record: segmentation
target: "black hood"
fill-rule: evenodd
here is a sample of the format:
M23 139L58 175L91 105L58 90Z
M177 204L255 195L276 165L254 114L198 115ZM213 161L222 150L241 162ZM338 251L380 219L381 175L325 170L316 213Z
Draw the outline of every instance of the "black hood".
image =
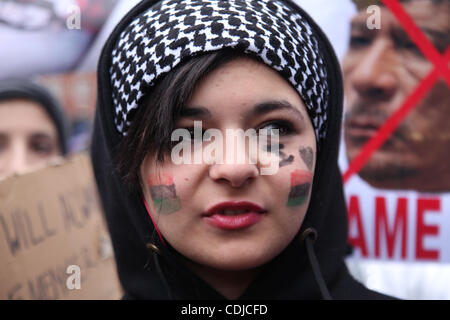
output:
M268 264L264 270L242 295L240 299L322 299L324 294L320 287L324 285L329 292L332 298L355 299L384 298L382 296L368 290L350 276L344 263L347 245L347 220L341 175L337 162L343 104L342 82L339 63L327 38L318 26L301 8L289 1L284 1L309 22L319 42L319 46L325 60L328 80L327 132L321 144L316 166L310 204L299 234L285 250ZM122 136L115 126L110 72L112 61L112 53L121 33L135 18L157 2L149 0L141 2L129 12L115 28L104 47L100 58L98 70L98 98L92 149L92 155L95 174L115 252L119 275L126 297L141 299L224 299L221 295L186 268L179 262L179 258L172 248L165 246L155 234L153 225L139 194L130 192L116 173L113 162ZM304 240L305 231L314 229L317 233L312 254ZM153 259L154 245L161 251L159 257Z
M63 109L49 91L42 86L30 81L21 79L11 79L9 80L4 80L0 81L0 101L19 99L24 99L33 101L38 103L46 112L55 125L58 133L59 143L62 155L66 155L68 151L68 123Z

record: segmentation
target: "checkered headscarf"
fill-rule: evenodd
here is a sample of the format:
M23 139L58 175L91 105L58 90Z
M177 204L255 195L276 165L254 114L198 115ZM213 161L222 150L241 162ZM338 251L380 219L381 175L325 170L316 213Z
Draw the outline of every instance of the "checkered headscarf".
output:
M179 63L198 53L215 51L225 48L232 48L258 56L265 63L280 73L298 91L304 102L319 141L324 138L326 133L328 98L327 70L319 49L319 42L310 25L300 13L289 6L284 0L162 0L135 18L129 26L123 30L112 53L112 63L110 69L113 97L115 126L120 133L125 135L132 120L130 111L139 107L141 99L160 77L174 69Z

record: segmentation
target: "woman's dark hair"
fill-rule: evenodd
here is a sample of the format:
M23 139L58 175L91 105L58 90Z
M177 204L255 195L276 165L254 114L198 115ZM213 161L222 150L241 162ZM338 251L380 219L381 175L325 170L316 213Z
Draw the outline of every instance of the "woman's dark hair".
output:
M133 121L118 147L116 159L116 167L121 177L133 191L140 191L140 182L139 177L140 167L148 153L155 154L157 162L163 162L171 147L171 135L174 129L174 125L184 105L190 98L197 83L209 73L220 66L239 57L249 57L249 55L230 49L224 49L215 52L202 54L189 59L165 75L156 85L148 90L148 94L143 97L137 110L132 116Z

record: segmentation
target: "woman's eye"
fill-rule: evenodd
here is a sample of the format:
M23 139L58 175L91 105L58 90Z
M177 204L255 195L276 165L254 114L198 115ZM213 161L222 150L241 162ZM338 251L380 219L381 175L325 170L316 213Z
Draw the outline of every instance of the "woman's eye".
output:
M283 136L288 134L292 132L292 126L288 123L276 121L277 122L271 122L264 125L257 129L260 130L266 130L268 136L269 135L276 135Z
M32 150L38 153L45 154L50 154L52 149L50 145L43 143L37 143L32 145Z
M0 153L1 153L6 149L7 145L7 139L4 137L0 135Z
M350 47L354 49L361 48L370 45L371 41L371 39L367 37L361 36L351 36L350 41Z
M32 152L43 155L47 155L52 153L53 151L53 144L49 141L44 141L40 139L36 139L38 140L34 140L30 141L29 147Z

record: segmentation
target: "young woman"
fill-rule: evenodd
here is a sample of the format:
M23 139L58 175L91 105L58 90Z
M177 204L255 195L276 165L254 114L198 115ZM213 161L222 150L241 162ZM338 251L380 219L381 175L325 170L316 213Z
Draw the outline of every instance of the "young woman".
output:
M67 153L67 125L64 112L46 89L32 82L21 80L2 80L0 84L0 178L8 176L14 173L29 171L39 167Z
M346 211L337 159L342 107L342 87L339 66L328 40L307 14L290 1L242 0L227 1L197 0L179 1L142 1L121 21L105 45L99 65L99 95L92 149L93 164L115 251L121 281L127 298L150 299L256 299L384 298L352 280L344 264L347 230ZM206 161L202 157L213 140L201 138L211 132L225 135L232 129L277 134L278 145L259 145L259 155L274 153L278 169L272 174L261 174L267 164L244 148L245 161ZM182 151L183 156L199 157L205 161L189 163L175 163L173 153L181 144L190 147ZM172 141L172 134L178 129L185 129L191 139ZM215 157L222 152L226 155L234 149L227 143L213 151Z

